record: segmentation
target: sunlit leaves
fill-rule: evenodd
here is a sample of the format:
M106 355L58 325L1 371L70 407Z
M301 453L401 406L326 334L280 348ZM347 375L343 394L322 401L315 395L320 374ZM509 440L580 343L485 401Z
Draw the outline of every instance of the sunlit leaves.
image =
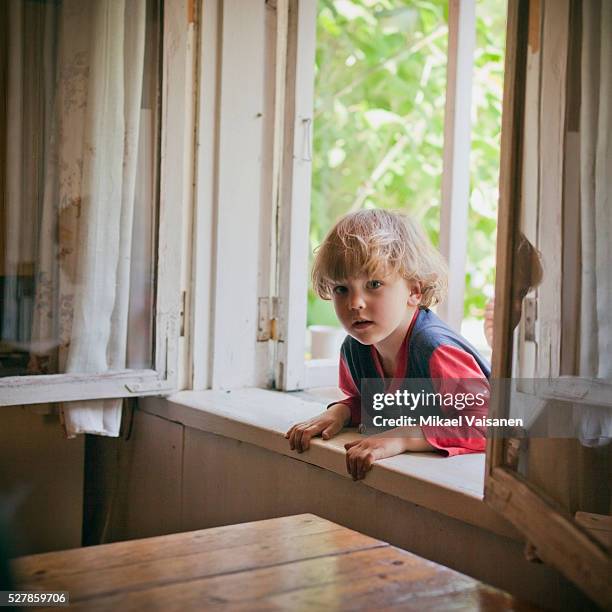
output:
M312 248L316 247L337 218L355 206L403 209L418 218L434 243L438 242L441 187L446 76L448 1L444 0L319 0L317 31L313 173L310 241ZM477 5L477 46L474 58L472 105L472 153L470 159L470 206L465 308L466 314L479 314L493 288L498 184L505 17L506 2L502 0L481 0ZM335 318L328 304L316 303L311 292L309 299L309 323L333 323ZM402 145L391 160L387 157L401 138ZM363 198L364 186L371 186Z

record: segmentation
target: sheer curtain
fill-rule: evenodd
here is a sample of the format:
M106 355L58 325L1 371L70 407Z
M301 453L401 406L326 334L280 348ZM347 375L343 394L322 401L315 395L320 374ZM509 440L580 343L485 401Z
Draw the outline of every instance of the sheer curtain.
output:
M92 3L78 3L91 27L89 65L82 151L82 181L78 228L78 242L76 246L75 287L71 340L66 359L65 372L104 372L108 370L125 368L129 295L129 278L137 151L144 54L145 0L100 0ZM101 400L63 405L63 416L67 434L89 433L118 436L121 416L121 400Z
M68 0L44 3L40 11L44 36L36 36L22 11L42 3L10 0L11 68L8 107L11 111L7 150L19 153L9 157L7 177L12 181L7 187L7 237L16 228L33 233L27 243L16 234L6 252L22 250L11 261L23 261L25 247L33 252L27 255L34 265L36 293L33 302L30 370L37 373L102 373L125 368L134 205L144 61L146 0ZM119 435L121 400L97 400L66 403L60 407L67 436L91 432L111 436ZM20 98L35 100L36 96L23 96L25 82L36 79L28 72L27 49L39 47L41 69L41 107L35 114ZM15 149L40 140L45 163ZM40 193L27 195L29 173L36 173ZM36 214L29 224L26 213L30 209ZM26 134L30 122L35 139Z
M580 182L582 266L581 287L580 356L579 375L612 380L612 1L588 0L583 2L580 134L581 178ZM580 438L586 445L598 445L612 437L612 416L609 409L594 407L583 412L580 422Z

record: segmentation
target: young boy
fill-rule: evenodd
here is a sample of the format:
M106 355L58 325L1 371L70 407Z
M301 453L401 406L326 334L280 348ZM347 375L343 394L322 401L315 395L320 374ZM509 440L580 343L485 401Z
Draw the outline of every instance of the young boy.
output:
M312 274L314 289L321 298L333 300L336 313L348 335L341 348L339 386L347 398L330 405L325 412L308 421L294 425L285 435L292 449L302 452L308 449L311 437L321 435L326 441L341 431L345 425L358 426L361 420L361 380L365 378L403 379L408 378L431 379L438 393L459 393L463 380L472 393L474 380L488 393L489 366L469 343L440 320L428 307L443 299L447 283L447 269L442 258L411 219L397 213L383 210L365 210L346 215L333 227L317 251ZM485 427L423 426L402 427L345 444L347 470L355 480L364 478L374 461L410 451L438 451L448 456L485 451ZM488 407L486 403L460 410L464 416L486 417ZM459 414L453 407L445 407L443 417L448 418Z

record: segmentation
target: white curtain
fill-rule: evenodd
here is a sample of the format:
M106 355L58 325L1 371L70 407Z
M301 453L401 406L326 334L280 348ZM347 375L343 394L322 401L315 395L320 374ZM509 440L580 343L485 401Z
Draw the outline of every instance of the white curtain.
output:
M579 375L612 380L612 2L608 0L587 0L583 2L580 135L581 180L580 184L582 265ZM597 445L612 437L612 416L609 409L593 407L581 410L580 437L584 444Z
M130 263L137 151L144 54L145 8L144 0L100 0L86 4L92 15L92 44L90 50L88 87L83 140L81 204L71 340L66 362L65 372L104 372L108 370L125 368L129 298ZM121 415L121 400L102 400L63 405L63 415L66 434L93 433L114 436L119 434Z
M8 103L11 131L7 134L12 154L7 175L12 181L7 187L7 234L11 237L11 227L35 228L30 248L36 251L27 261L34 260L36 292L33 307L30 369L36 373L99 373L125 369L134 206L144 62L146 0L67 0L45 3L44 37L34 37L23 14L24 0L11 0L11 71ZM29 170L27 152L19 150L29 142L26 132L32 111L22 102L24 82L31 78L22 59L26 49L46 44L41 68L44 74L46 110L35 129L45 126L45 159L29 165L42 175L39 193L29 197L26 175ZM61 411L67 437L85 433L118 436L121 416L121 400L95 400L62 404ZM24 261L24 243L17 234L8 246L15 252L14 262ZM28 224L22 203L37 202L37 217Z

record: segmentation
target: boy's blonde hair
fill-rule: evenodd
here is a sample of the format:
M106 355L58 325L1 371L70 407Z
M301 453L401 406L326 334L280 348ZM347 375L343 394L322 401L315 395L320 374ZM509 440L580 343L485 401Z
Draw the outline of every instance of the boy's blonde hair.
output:
M312 279L314 290L323 299L331 299L334 286L340 282L364 273L371 278L380 278L396 272L408 281L420 283L422 297L421 305L427 307L440 302L445 297L447 286L447 266L441 255L431 244L418 225L410 218L400 213L379 209L372 209L350 213L341 218L329 232L322 243L315 251Z

